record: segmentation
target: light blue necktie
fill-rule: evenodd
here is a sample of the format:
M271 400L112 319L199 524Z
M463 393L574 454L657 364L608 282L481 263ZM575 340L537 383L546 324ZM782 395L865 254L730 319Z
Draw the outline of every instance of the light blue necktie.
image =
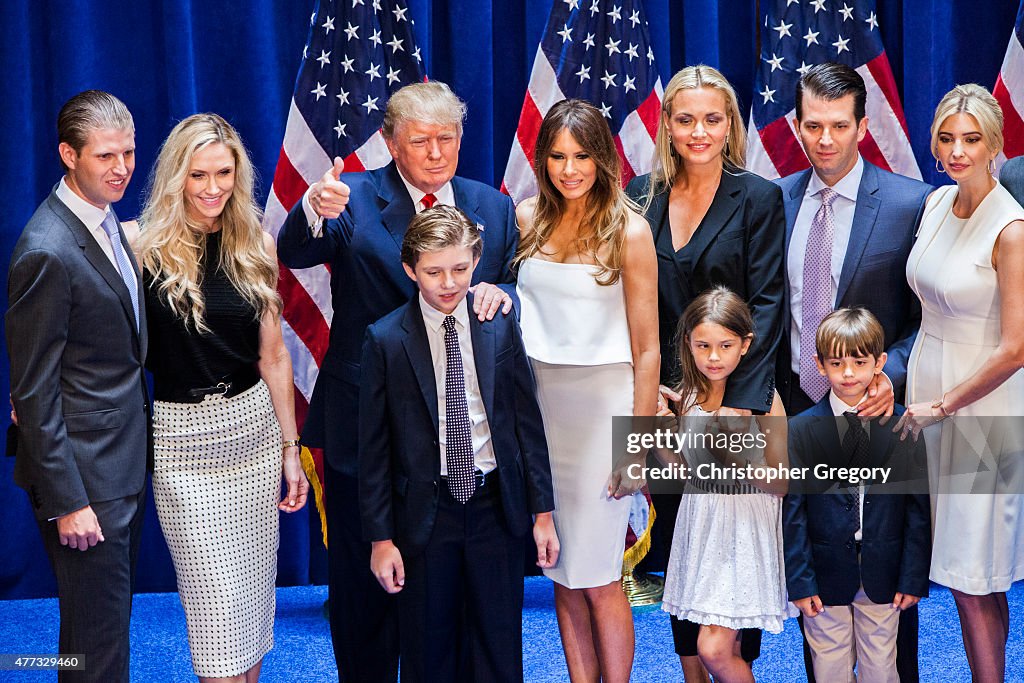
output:
M137 331L139 331L139 306L137 281L135 271L121 242L117 220L112 212L108 212L102 223L102 227L109 237L114 257L122 278L128 290L134 313L134 318Z

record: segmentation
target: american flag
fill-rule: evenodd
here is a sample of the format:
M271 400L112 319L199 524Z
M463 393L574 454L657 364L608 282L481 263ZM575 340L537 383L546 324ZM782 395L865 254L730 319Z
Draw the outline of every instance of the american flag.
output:
M310 28L289 110L283 142L266 206L263 228L276 238L290 208L301 199L307 188L329 169L335 156L344 158L346 172L372 169L386 165L391 158L379 130L387 101L393 92L408 84L423 80L421 53L413 38L412 22L406 5L388 0L319 0L310 19ZM297 415L301 426L328 343L333 311L331 302L330 273L326 266L293 271L280 265L279 290L284 303L282 324L285 341L293 362ZM318 482L311 478L323 520L322 496ZM303 455L308 475L310 459L305 450Z
M539 45L502 186L516 204L538 193L531 163L542 118L554 103L567 98L585 99L598 106L607 118L623 162L623 183L650 170L654 151L654 138L659 120L662 88L655 66L646 20L639 0L555 0L544 36Z
M1001 105L1004 116L1004 147L1000 161L1018 156L1024 155L1024 46L1024 2L1022 2L1017 15L1015 28L1010 37L1009 43L993 93Z
M749 130L759 134L749 136L747 169L770 179L791 174L810 166L792 127L796 85L801 75L812 66L825 62L843 63L855 69L864 79L867 89L866 113L869 131L859 146L863 157L881 168L918 179L921 175L909 141L906 122L892 72L882 43L874 0L769 0L761 3L768 9L761 28L761 50L759 70L756 76Z

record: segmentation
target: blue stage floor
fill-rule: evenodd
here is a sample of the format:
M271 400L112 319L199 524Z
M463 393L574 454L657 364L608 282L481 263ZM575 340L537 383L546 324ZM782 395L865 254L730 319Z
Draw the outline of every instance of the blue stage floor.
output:
M337 681L326 620L321 615L327 589L315 586L279 589L274 648L264 661L262 682ZM183 613L176 594L143 594L136 596L132 627L132 681L189 683L196 680L191 671ZM963 683L971 679L960 640L959 625L952 598L947 590L933 585L931 597L921 603L920 647L922 682ZM526 680L531 683L567 680L554 611L551 583L543 577L527 578L524 608L524 645ZM0 653L54 653L57 640L57 600L0 601ZM672 646L667 616L656 608L635 611L637 650L633 680L641 682L681 681L681 674ZM783 633L775 636L765 634L761 659L754 666L757 681L790 683L804 679L797 621L789 620ZM1024 584L1018 583L1010 594L1011 626L1007 681L1024 683ZM0 671L0 681L56 681L56 673Z

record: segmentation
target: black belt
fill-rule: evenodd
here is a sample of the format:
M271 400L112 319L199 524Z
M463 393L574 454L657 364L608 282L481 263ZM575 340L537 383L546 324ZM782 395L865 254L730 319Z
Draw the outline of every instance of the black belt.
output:
M484 487L488 479L492 478L496 472L496 469L486 473L477 468L474 470L475 486L477 491ZM448 478L447 474L441 477L443 483L447 486Z
M249 367L219 378L212 386L196 387L166 386L159 382L154 383L154 400L178 403L200 403L207 397L212 395L231 398L253 387L260 379L260 375L255 367Z

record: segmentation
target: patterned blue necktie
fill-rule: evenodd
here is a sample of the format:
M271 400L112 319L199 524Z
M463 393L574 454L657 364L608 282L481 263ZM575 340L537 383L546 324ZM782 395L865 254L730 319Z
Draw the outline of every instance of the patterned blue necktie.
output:
M128 291L133 308L136 330L139 331L139 305L137 280L135 271L121 242L119 229L117 221L112 212L108 211L102 223L102 227L109 237L115 261Z
M443 321L446 356L445 390L446 410L446 460L448 488L457 501L464 503L474 494L476 483L474 473L474 463L471 427L469 417L463 366L455 317L449 314Z

